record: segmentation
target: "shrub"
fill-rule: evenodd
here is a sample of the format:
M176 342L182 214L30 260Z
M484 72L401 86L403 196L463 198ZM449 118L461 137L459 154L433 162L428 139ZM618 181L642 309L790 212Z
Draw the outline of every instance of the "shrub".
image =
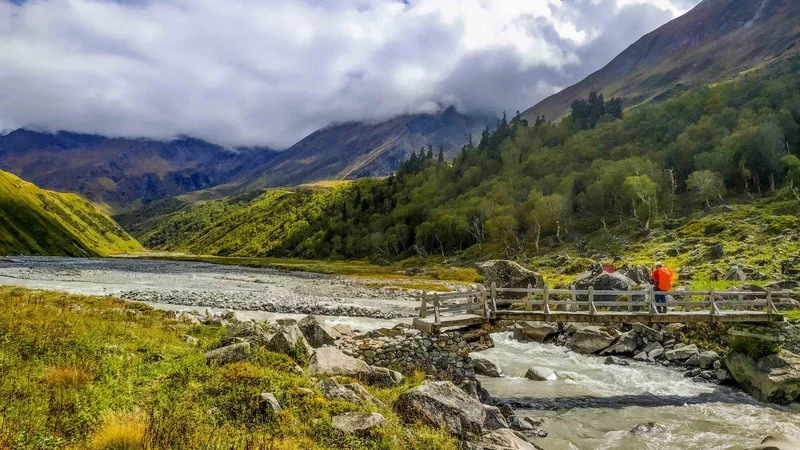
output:
M102 424L95 433L91 441L91 448L97 450L135 450L144 448L143 444L145 433L145 424L140 414L135 413L112 413L108 414Z
M779 353L781 350L781 346L777 343L770 341L759 339L750 339L738 336L736 336L731 341L730 346L733 351L745 354L757 361L762 358L770 355Z
M54 386L66 388L86 385L91 381L89 376L80 368L73 366L65 366L61 367L57 366L49 366L44 369L43 381L47 384Z

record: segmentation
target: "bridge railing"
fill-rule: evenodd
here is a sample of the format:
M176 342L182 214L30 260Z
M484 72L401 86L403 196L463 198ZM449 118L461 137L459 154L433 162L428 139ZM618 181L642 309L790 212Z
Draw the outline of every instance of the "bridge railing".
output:
M420 307L414 309L419 312L419 318L426 318L433 314L435 324L440 324L440 318L443 314L452 315L458 315L470 313L481 315L485 317L489 317L490 313L487 302L487 294L482 285L478 287L467 291L462 291L446 293L423 293L420 298L421 303Z
M498 305L518 305L528 311L538 310L548 314L555 308L571 312L579 312L584 311L590 314L598 314L598 308L618 308L630 311L647 311L651 314L659 314L658 307L681 308L685 311L693 310L706 311L711 315L721 314L721 308L750 309L766 309L767 313L780 314L773 301L775 295L793 295L788 291L772 291L767 288L764 292L750 291L680 290L656 291L652 288L627 291L583 289L568 289L532 288L529 284L528 288L499 288L492 282L487 308L491 316L497 313ZM499 293L525 294L520 298L500 298ZM656 302L656 295L671 296L672 300L668 299L664 302ZM702 300L691 300L700 296ZM628 298L622 301L618 298ZM747 299L755 296L755 299Z

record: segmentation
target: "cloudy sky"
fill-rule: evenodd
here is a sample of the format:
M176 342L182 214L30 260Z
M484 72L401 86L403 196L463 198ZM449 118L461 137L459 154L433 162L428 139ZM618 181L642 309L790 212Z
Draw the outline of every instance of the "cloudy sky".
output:
M311 132L330 123L352 120L379 120L405 112L431 111L451 103L463 111L520 111L599 68L642 35L691 8L697 0L132 0L0 0L0 132L20 127L157 138L191 135L225 145L266 145L284 149Z

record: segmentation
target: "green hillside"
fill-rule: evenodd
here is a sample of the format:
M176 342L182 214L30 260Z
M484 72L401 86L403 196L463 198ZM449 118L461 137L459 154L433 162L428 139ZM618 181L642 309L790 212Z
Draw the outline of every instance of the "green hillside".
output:
M394 175L382 180L362 180L331 190L305 191L269 190L255 197L181 205L181 211L167 215L158 205L119 220L149 247L206 254L248 256L297 256L307 258L365 258L378 262L418 257L464 263L489 256L546 262L555 252L587 257L642 259L661 258L706 271L738 260L761 267L764 273L778 273L781 261L795 266L800 209L795 187L800 184L800 82L800 59L794 59L711 87L696 89L657 105L644 106L627 112L622 120L600 113L592 119L590 111L602 111L596 99L587 101L589 107L556 124L540 121L530 124L518 117L500 123L495 131L485 131L477 145L467 145L451 165L428 153L414 156ZM713 244L722 244L728 256L711 262L707 252ZM146 229L132 227L137 223L147 223Z
M136 252L144 250L139 243L124 231L108 216L93 205L76 194L67 194L44 190L9 173L0 171L0 255L44 255L97 256L128 252Z

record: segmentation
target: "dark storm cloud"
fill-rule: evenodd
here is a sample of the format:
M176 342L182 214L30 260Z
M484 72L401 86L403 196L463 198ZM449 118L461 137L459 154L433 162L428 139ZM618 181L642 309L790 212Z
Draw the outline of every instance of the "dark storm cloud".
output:
M158 1L30 0L26 2L0 2L0 131L25 126L46 130L62 129L100 134L165 138L188 134L226 145L267 145L285 147L327 123L351 120L381 120L400 113L430 111L453 103L464 111L522 110L597 69L639 37L695 4L698 0L544 0L532 2L465 0L308 0L278 1L162 0Z

